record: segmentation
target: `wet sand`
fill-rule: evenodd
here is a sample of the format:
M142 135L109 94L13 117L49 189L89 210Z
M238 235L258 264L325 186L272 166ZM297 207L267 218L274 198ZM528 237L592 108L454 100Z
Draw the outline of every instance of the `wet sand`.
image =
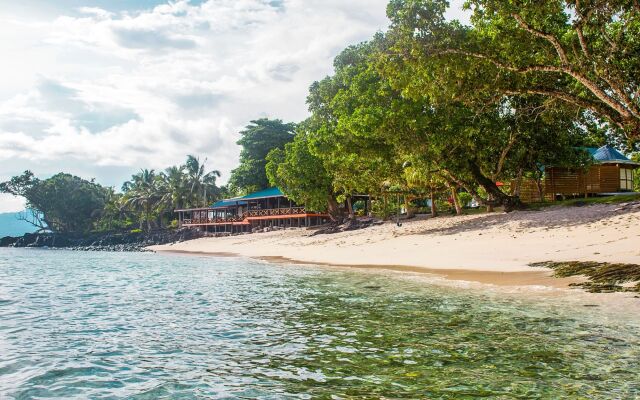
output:
M619 205L593 205L581 207L551 207L542 211L521 211L508 214L500 213L432 218L418 218L406 221L401 228L390 222L364 229L328 235L313 235L314 230L296 229L217 238L204 238L186 242L150 247L155 251L165 251L224 256L241 256L281 263L326 265L366 269L383 269L395 271L438 275L450 280L470 281L498 285L540 285L552 287L567 287L570 283L579 282L580 278L554 279L548 269L529 267L530 263L546 261L602 261L640 264L640 210L636 207L627 207Z

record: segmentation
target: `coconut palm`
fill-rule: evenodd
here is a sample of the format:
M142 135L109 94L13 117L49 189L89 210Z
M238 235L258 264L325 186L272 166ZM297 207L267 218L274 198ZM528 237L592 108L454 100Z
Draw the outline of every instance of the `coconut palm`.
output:
M183 207L190 191L187 182L187 178L184 166L173 166L168 168L159 175L160 183L159 183L162 196L159 202L159 206L164 208L164 211L172 211Z
M151 225L152 213L163 196L159 186L160 180L154 170L143 169L139 173L132 176L132 180L123 185L123 191L125 191L125 204L136 209L142 213L140 220L141 230L144 222L146 221L146 226L147 230L151 230Z
M189 206L206 206L209 198L215 198L219 193L219 189L216 184L216 180L222 174L217 170L213 170L209 172L205 172L205 167L206 159L201 164L200 160L192 155L188 155L185 165L187 184L189 188L189 198L190 202Z

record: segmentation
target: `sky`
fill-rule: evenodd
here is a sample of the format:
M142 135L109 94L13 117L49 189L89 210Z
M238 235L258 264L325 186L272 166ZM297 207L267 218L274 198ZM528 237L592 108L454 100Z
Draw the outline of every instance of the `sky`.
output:
M240 150L236 143L240 130L252 120L264 117L299 122L308 116L305 101L309 85L332 72L333 58L346 46L368 40L376 31L384 31L389 23L385 15L386 0L32 0L0 1L0 182L29 169L42 179L63 171L116 188L142 168L162 169L182 163L189 153L201 158L210 169L221 170L223 184L237 163ZM0 213L24 209L24 199L0 194ZM466 14L461 11L462 0L454 0L448 17L467 21Z

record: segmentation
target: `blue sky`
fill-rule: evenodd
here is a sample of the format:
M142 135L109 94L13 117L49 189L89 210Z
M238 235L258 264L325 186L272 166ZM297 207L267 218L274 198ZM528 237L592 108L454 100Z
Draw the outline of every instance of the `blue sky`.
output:
M44 178L62 170L117 187L140 168L162 169L182 162L189 153L205 159L210 167L221 170L224 182L239 158L238 131L252 119L268 117L300 122L307 114L305 99L310 83L331 73L333 58L346 46L366 40L388 25L385 13L387 0L204 0L200 1L120 0L23 0L0 2L0 118L0 181L28 169ZM23 208L23 200L0 195L0 212ZM464 17L459 8L462 1L454 1L451 17Z

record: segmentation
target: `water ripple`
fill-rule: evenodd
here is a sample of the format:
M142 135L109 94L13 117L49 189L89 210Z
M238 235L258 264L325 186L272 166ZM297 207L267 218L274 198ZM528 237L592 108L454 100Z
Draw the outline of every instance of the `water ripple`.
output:
M415 284L389 277L306 267L298 269L243 260L140 254L49 252L4 249L0 251L0 398L106 398L225 398L253 399L310 398L632 398L640 396L640 335L636 326L599 321L589 310L575 310L563 304L536 305L457 290Z

